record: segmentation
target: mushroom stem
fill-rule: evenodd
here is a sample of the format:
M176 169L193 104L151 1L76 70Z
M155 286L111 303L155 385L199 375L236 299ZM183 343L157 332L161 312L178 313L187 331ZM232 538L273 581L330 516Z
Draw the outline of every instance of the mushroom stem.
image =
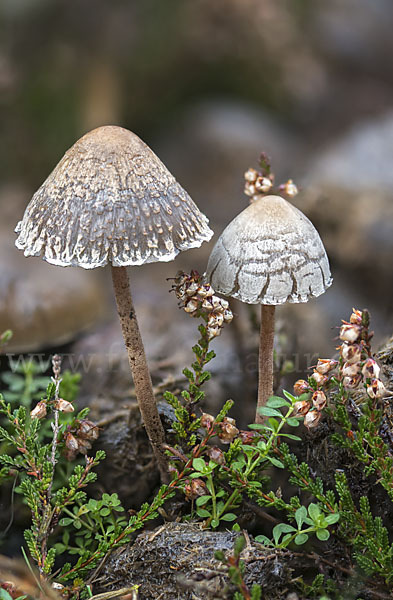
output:
M275 305L267 305L261 304L261 311L260 343L259 352L259 373L258 396L257 409L255 423L263 423L264 417L257 412L259 408L265 406L268 399L273 393L273 361L274 339Z
M146 359L144 348L131 295L129 280L126 267L112 267L111 270L117 308L134 383L137 400L144 424L156 458L162 481L168 482L167 458L164 453L165 433L158 412Z

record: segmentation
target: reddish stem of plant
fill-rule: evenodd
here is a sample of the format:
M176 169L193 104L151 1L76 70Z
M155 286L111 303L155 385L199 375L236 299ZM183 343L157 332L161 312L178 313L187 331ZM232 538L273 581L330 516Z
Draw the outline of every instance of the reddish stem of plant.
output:
M144 424L156 458L162 481L166 484L169 480L168 471L168 462L163 447L165 440L165 433L158 412L143 344L132 299L127 271L126 267L112 267L112 277L116 300L117 308L134 383L137 400Z
M259 375L258 394L257 409L255 423L263 423L264 417L257 412L259 408L265 406L268 399L273 393L273 361L274 339L275 309L275 305L267 305L261 304L261 311L260 343L259 352Z

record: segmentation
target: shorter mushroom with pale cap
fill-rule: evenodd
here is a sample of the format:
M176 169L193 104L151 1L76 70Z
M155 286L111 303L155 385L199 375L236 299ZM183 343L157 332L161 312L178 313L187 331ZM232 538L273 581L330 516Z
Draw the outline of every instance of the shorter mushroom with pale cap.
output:
M71 147L33 197L16 229L18 236L15 244L27 256L40 256L49 263L61 266L77 266L90 269L111 264L113 282L119 316L141 414L159 466L162 477L166 479L166 458L162 445L165 441L163 428L158 413L130 289L126 266L152 262L173 260L180 251L199 246L210 239L213 233L208 226L208 221L184 190L150 148L133 133L118 126L104 126L89 132Z
M261 197L246 208L228 225L218 240L209 258L206 277L216 291L249 304L261 304L261 316L258 399L256 422L262 422L258 409L264 405L273 392L273 365L274 319L275 306L286 302L297 303L305 302L324 293L332 282L327 255L318 233L311 222L303 213L281 197L271 195Z

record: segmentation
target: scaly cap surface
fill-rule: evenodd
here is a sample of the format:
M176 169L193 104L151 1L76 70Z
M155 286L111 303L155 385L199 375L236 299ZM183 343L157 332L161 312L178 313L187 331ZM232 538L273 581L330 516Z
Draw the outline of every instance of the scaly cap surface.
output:
M33 197L16 229L18 236L15 244L27 256L40 256L51 264L62 266L78 266L89 269L110 263L114 266L140 265L149 262L173 260L180 251L199 246L210 239L213 233L208 226L208 220L151 149L132 132L117 126L104 126L89 132L71 147Z
M325 292L332 282L327 255L318 233L307 217L300 211L280 196L265 196L252 203L229 224L219 238L209 258L207 269L207 278L215 290L250 304L261 304L276 305L288 302L296 303L304 302Z

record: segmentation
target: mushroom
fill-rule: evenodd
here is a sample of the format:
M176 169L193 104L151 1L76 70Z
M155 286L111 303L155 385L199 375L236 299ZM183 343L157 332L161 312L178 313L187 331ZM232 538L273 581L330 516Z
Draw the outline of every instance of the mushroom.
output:
M211 253L208 263L206 276L215 290L249 304L261 304L261 318L259 364L259 378L256 422L263 422L258 409L264 405L273 392L273 355L275 306L286 302L297 303L304 302L325 292L332 282L327 255L318 233L307 217L300 211L280 196L269 195L261 197L246 208L228 225L221 235Z
M143 345L132 300L126 266L152 262L173 260L180 251L199 246L210 239L213 233L208 226L207 219L151 149L132 132L117 126L104 126L87 133L71 147L33 197L16 229L18 235L16 246L24 251L25 256L40 256L49 263L61 266L78 266L89 270L111 263L112 277L117 307L140 411L163 479L167 479L167 461L163 450L164 432L157 409Z

